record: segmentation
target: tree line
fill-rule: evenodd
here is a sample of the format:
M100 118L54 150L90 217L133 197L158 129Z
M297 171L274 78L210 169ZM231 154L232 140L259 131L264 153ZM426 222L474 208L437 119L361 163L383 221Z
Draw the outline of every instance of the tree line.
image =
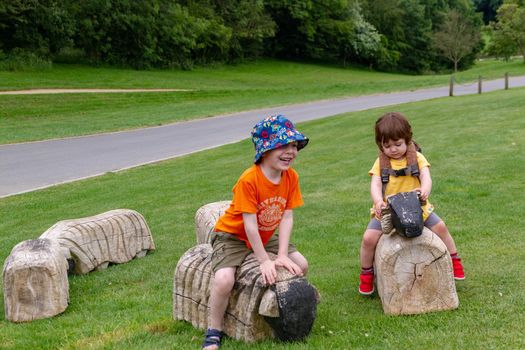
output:
M0 0L0 59L26 55L55 61L68 56L93 64L105 64L133 67L138 69L179 67L185 69L216 62L231 63L262 57L328 61L343 64L358 64L382 70L404 71L417 73L469 66L483 47L480 35L484 17L497 16L498 0L240 0ZM504 0L522 7L522 1ZM461 39L461 49L452 48Z

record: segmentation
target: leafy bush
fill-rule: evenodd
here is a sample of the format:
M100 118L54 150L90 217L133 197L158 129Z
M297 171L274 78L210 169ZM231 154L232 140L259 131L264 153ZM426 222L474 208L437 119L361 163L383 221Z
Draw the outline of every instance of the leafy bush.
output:
M36 55L41 57L56 53L63 47L71 44L71 36L74 30L74 22L70 14L64 6L63 2L58 0L34 0L30 1L18 0L11 0L0 3L0 46L6 53L17 48L22 48L36 53Z
M0 70L5 71L18 71L37 70L48 69L52 67L52 63L51 60L42 57L28 50L16 48L10 52L6 54L0 51Z
M444 22L450 10L457 10L461 18L474 24L474 30L480 31L481 16L475 13L473 3L469 1L378 0L114 0L12 0L0 2L0 49L7 53L16 48L22 48L33 52L38 56L61 60L82 59L79 54L85 55L85 60L93 64L106 64L144 69L152 67L178 67L189 70L195 65L240 61L261 56L300 59L328 60L345 65L355 63L381 69L419 73L446 69L452 65L433 47L431 38ZM460 67L469 67L482 47L477 46L459 62Z

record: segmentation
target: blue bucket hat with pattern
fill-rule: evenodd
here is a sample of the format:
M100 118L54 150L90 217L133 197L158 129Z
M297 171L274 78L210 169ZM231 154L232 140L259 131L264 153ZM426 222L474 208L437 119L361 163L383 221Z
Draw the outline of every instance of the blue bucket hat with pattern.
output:
M292 142L297 142L298 150L304 148L308 143L309 139L303 134L295 129L294 124L283 115L282 114L270 116L259 122L253 127L252 133L252 141L255 147L255 154L254 163L258 163L265 152L281 147Z

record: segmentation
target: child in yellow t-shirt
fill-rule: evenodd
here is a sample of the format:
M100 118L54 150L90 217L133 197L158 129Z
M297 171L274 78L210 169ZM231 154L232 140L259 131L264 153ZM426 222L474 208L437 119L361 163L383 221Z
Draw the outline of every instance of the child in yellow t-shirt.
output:
M433 207L428 200L432 186L432 182L429 168L430 164L422 154L416 151L412 138L412 130L408 120L400 113L393 112L385 114L375 122L375 140L380 150L380 154L369 173L371 177L371 195L373 202L372 217L363 236L360 252L360 260L361 268L359 292L364 295L371 295L374 291L374 271L373 266L375 249L382 233L380 220L382 208L386 206L385 197L401 192L419 191L421 200L427 203L422 207L424 224L441 238L451 255L453 266L453 272L455 280L463 280L465 277L462 264L456 248L455 242L442 219L433 211ZM389 175L386 179L386 187L384 187L381 168L389 168Z
M266 118L255 125L252 132L252 138L255 148L254 165L244 171L233 188L233 198L230 206L216 224L212 238L213 253L212 258L212 267L214 278L210 296L210 322L203 345L203 349L218 349L221 343L224 314L227 308L230 294L234 284L236 270L247 256L253 251L259 263L263 281L268 284L274 284L277 276L276 267L280 265L296 275L305 275L308 268L308 261L290 242L293 224L293 209L303 204L299 183L299 177L296 171L290 167L300 150L308 144L308 138L294 128L294 124L282 115L277 115ZM267 252L277 254L277 259L271 260ZM277 228L280 235L272 235Z

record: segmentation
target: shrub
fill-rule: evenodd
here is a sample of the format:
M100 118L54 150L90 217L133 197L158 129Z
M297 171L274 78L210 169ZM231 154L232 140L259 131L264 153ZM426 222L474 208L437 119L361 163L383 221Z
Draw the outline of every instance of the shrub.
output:
M0 51L0 70L5 71L20 71L37 70L48 69L52 67L52 62L47 58L42 57L29 50L16 48L6 54Z

